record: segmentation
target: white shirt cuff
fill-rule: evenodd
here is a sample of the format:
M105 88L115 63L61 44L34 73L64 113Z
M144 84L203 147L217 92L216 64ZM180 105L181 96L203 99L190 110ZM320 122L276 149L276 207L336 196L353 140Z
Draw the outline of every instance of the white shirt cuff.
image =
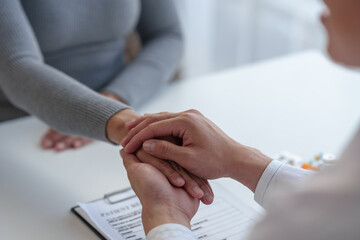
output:
M191 230L184 226L179 224L164 224L159 226L158 226L149 231L149 232L146 238L148 240L194 240L196 239Z
M259 180L256 188L254 197L256 202L262 206L263 206L264 197L265 197L268 188L272 180L276 175L280 169L280 168L285 164L277 160L272 160L265 170Z
M309 175L311 175L315 172L292 166L283 163L277 160L273 160L267 167L259 180L256 188L254 197L256 202L266 209L269 205L274 197L276 197L276 192L274 195L274 192L282 190L287 190L291 187L296 186L305 179Z

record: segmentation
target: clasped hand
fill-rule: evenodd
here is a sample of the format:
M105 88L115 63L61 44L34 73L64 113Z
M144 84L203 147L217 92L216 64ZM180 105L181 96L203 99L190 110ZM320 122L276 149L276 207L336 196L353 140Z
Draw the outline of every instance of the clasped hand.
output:
M175 212L180 210L179 219L173 218L168 221L182 224L188 226L185 222L192 218L194 212L188 210L197 208L196 201L192 202L188 199L183 201L178 201L178 199L186 198L186 192L178 188L169 187L167 182L159 178L158 181L147 181L146 178L134 177L139 173L132 168L129 168L129 162L134 162L143 168L147 168L155 174L159 174L150 165L142 164L136 160L132 154L142 147L143 152L157 158L170 160L175 162L192 174L200 177L204 179L214 179L222 177L230 177L240 182L249 188L250 190L255 191L258 180L271 159L264 155L256 149L239 144L228 136L212 122L196 110L190 110L182 113L163 113L146 115L128 123L127 127L131 129L122 142L124 148L121 152L132 186L139 197L143 204L144 213L151 212L150 201L155 209L161 209L165 215L169 212ZM160 138L170 137L182 139L182 145L172 143ZM149 219L143 216L143 223L148 225ZM161 206L158 206L156 199L160 199ZM166 195L166 201L161 201L162 197ZM161 218L161 212L155 213ZM153 194L146 194L149 190ZM167 190L167 194L163 193Z

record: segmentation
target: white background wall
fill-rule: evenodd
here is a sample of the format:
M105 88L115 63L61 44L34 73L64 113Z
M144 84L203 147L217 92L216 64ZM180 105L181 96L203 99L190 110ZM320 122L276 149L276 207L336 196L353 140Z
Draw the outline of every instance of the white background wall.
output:
M320 22L319 17L323 7L321 0L208 0L175 0L178 6L186 38L186 51L183 63L183 77L189 77L199 75L261 60L310 48L325 48L325 34Z

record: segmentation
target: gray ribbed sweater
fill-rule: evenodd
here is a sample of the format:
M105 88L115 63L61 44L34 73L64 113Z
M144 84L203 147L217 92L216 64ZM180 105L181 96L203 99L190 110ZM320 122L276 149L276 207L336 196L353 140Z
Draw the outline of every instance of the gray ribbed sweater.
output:
M96 91L104 90L115 94L132 105L137 105L154 93L173 73L182 53L183 44L178 20L172 0L14 0L0 0L0 115L17 114L12 105L38 117L61 132L93 138L106 141L105 130L107 121L114 114L127 106L99 95ZM125 66L123 55L125 36L137 28L144 46L136 59Z

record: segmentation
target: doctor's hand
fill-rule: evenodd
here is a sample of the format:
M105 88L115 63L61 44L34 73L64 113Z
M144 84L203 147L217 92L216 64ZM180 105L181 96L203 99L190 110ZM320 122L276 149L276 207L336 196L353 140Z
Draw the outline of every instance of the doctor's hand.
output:
M141 146L143 146L144 151L156 157L174 161L195 175L207 179L213 179L223 177L230 177L240 182L249 188L250 190L255 191L257 183L267 165L271 162L270 158L264 155L256 149L239 144L228 136L212 122L196 110L191 110L181 113L163 113L143 116L138 119L127 124L127 128L132 128L122 142L126 153L132 153ZM157 139L166 136L174 136L182 139L182 147L168 142Z
M199 200L190 196L183 188L177 188L171 185L164 175L156 168L149 164L140 162L134 154L126 154L122 149L120 153L122 157L124 165L127 171L128 177L132 187L140 200L142 205L142 217L144 229L146 234L153 228L160 225L168 223L175 223L184 225L190 229L190 221L195 214L199 206Z

